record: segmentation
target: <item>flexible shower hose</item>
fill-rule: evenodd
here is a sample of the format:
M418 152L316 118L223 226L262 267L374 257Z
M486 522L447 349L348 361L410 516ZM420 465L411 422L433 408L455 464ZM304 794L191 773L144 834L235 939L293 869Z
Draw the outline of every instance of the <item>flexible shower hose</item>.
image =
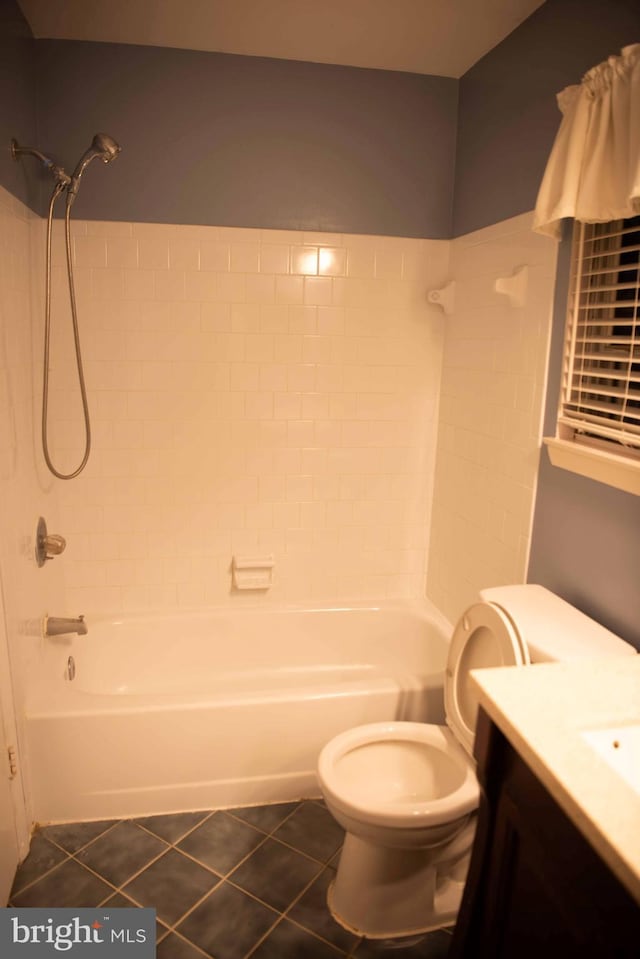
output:
M73 269L70 228L70 206L68 203L65 214L65 238L67 271L77 371L84 417L85 433L85 451L79 466L71 473L62 473L54 467L49 453L47 424L48 416L50 334L51 322L51 248L53 213L56 200L65 189L64 184L57 183L50 198L47 226L46 253L45 325L42 412L42 444L45 461L51 473L59 479L68 480L76 477L82 472L89 458L91 446L91 431L87 397L82 360L78 324Z

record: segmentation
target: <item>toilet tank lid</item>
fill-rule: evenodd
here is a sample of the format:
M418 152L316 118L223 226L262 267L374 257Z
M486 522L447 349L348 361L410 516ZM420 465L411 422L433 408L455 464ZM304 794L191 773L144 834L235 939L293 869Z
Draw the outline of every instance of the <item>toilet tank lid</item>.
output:
M527 645L532 662L563 661L636 654L635 648L543 586L535 584L524 584L488 588L480 592L481 600L499 606L511 619L521 638Z

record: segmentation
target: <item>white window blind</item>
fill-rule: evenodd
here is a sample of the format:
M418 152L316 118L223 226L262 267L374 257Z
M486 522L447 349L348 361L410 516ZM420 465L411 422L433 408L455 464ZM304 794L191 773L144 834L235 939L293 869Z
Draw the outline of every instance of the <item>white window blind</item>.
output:
M585 442L602 442L619 455L640 456L640 216L606 223L575 223L570 292L559 420L559 434L562 438Z

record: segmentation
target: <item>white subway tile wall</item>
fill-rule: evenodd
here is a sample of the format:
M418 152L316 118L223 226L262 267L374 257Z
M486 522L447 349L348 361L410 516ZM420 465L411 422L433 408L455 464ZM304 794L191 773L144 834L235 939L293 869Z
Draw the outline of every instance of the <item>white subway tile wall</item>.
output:
M449 620L455 621L483 587L526 581L539 454L551 325L557 249L554 242L531 232L532 214L524 214L452 241L451 272L456 281L454 314L447 318L438 429L437 463L430 536L427 593ZM495 279L512 276L522 266L528 267L528 282L525 306L513 308L505 296L494 291Z
M44 224L5 191L0 191L1 278L0 437L2 563L8 621L20 672L37 651L40 617L207 604L417 596L425 592L452 621L484 585L525 581L534 498L555 268L555 245L531 233L529 213L451 242L381 237L123 223L73 222L74 250L81 333L92 420L93 452L85 473L68 484L50 479L39 446L44 270ZM62 232L58 223L54 238L54 293L50 415L52 455L60 469L73 469L82 457L83 433L68 307ZM275 555L274 585L268 595L232 594L230 565L233 554ZM69 541L65 555L34 573L32 529L40 513ZM495 278L529 265L527 305L515 310L494 288ZM426 301L426 292L456 278L456 313L447 317Z
M61 561L49 562L39 570L35 557L36 528L39 516L45 516L50 532L61 532L53 481L47 474L39 449L39 403L41 374L42 324L41 296L44 280L39 253L32 250L32 228L39 228L38 218L8 192L0 187L0 561L1 577L0 616L0 665L6 680L3 686L6 742L15 743L7 677L10 671L16 721L21 742L27 679L42 648L41 623L46 612L63 615L65 611ZM18 828L25 842L29 832L29 817L17 804ZM18 789L29 795L27 763L18 764ZM7 647L11 658L10 670L7 660ZM33 281L34 274L39 278L37 286Z
M50 532L59 532L59 514L54 482L46 469L40 450L40 409L43 331L44 325L42 303L44 286L43 247L33 245L34 230L39 231L39 218L5 190L0 188L0 554L5 615L4 620L10 637L20 637L15 650L15 667L28 669L28 664L37 653L40 645L40 617L58 600L64 602L61 569L54 563L46 563L42 569L37 568L35 556L36 529L39 516L44 515Z
M445 323L439 311L427 305L426 291L447 279L449 242L228 228L89 222L73 223L73 241L83 354L92 420L93 452L84 474L70 483L57 483L62 529L69 543L64 560L67 607L87 613L251 601L271 602L418 596L424 591L436 444L436 427ZM51 410L52 450L61 469L73 469L82 455L82 419L73 360L60 233L57 228ZM275 556L274 585L267 595L232 593L230 564L234 553Z

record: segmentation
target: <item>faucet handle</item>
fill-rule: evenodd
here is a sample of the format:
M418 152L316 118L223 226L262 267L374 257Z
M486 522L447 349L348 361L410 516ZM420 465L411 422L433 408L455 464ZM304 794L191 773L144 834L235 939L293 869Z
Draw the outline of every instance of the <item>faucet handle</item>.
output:
M46 560L51 559L55 556L63 552L66 546L66 540L60 534L48 534L46 523L43 517L40 517L37 525L36 542L36 560L39 567L43 566Z
M53 558L53 556L58 555L63 552L66 546L66 540L60 534L48 534L44 539L44 546L47 559Z

